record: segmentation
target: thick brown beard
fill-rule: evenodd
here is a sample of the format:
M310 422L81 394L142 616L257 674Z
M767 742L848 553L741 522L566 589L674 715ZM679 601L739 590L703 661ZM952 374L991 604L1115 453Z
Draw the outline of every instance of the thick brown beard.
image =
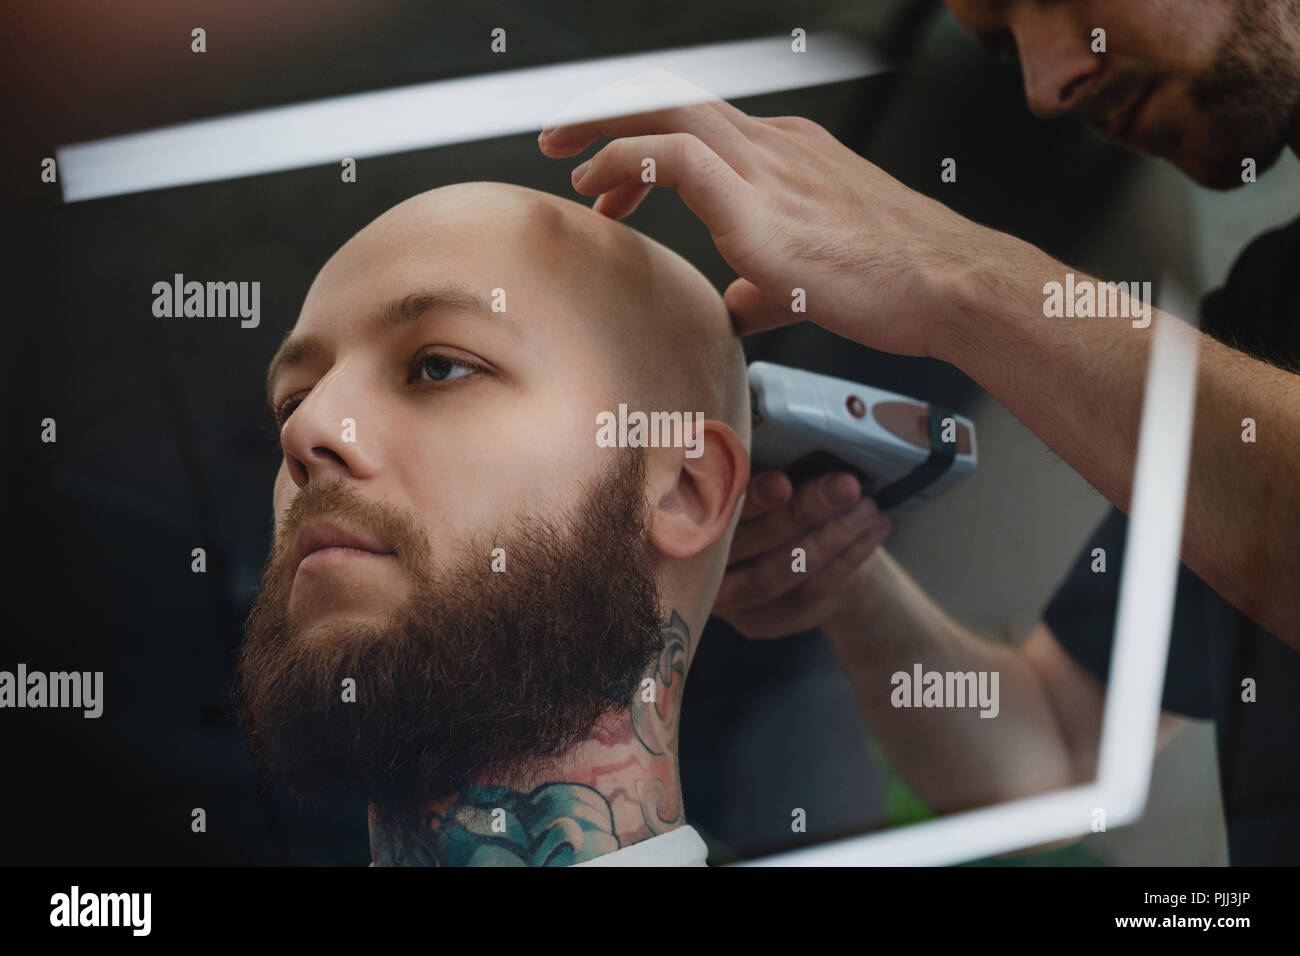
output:
M384 813L409 813L474 781L525 778L590 735L601 716L628 703L663 645L659 590L646 537L645 454L641 449L622 449L604 475L584 492L565 523L525 515L464 549L460 565L448 574L432 571L429 542L417 518L363 499L349 485L305 486L290 507L263 575L263 588L250 614L237 665L235 699L255 761L299 799L365 797ZM414 584L412 598L382 623L340 622L302 635L285 618L294 570L287 566L294 533L303 519L337 515L359 530L371 530L391 544ZM491 571L492 549L505 548L506 572ZM355 679L355 702L343 702L343 679Z

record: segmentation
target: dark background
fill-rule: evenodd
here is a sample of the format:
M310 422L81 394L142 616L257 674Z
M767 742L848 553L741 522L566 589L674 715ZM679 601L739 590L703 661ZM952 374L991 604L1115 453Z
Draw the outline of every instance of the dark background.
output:
M1042 123L1028 114L1016 71L987 61L936 1L845 0L624 5L590 2L505 3L225 4L218 11L151 2L95 11L67 0L7 5L0 58L6 72L4 178L8 311L0 337L4 360L5 594L0 610L0 669L104 671L105 714L96 721L66 710L0 712L0 864L366 864L369 860L364 805L297 807L255 775L231 710L230 670L271 535L271 483L280 458L263 402L263 373L317 269L338 246L380 212L419 191L462 180L503 180L571 196L568 162L542 158L533 133L360 161L356 184L340 185L337 165L63 205L57 187L39 182L40 161L60 145L225 113L489 71L828 27L857 34L899 67L867 80L735 101L754 115L805 114L898 178L979 221L1011 231L1084 268L1104 266L1089 243L1132 160L1094 141L1074 119ZM831 652L816 632L779 642L748 642L713 621L692 670L683 718L681 763L688 816L723 853L743 856L883 825L882 771ZM748 341L749 355L868 381L967 412L979 391L951 366L881 355L802 325ZM237 320L155 319L151 285L178 272L197 279L261 280L261 327L241 330ZM629 222L694 261L722 290L733 277L701 225L670 191L655 192ZM488 31L507 27L511 53L489 55ZM939 183L939 160L960 156L959 183ZM208 28L208 54L189 53L191 27ZM790 833L790 807L808 810L809 833ZM192 808L206 808L208 833L190 833ZM190 572L192 548L207 549L207 574ZM58 443L42 444L40 421L57 419ZM1131 251L1108 243L1102 260Z

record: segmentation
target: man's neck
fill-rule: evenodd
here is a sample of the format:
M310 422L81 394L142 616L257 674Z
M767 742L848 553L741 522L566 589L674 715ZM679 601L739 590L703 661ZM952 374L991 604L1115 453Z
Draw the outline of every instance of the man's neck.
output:
M677 828L685 822L677 763L678 727L682 691L694 646L688 623L674 610L664 632L664 647L627 707L610 711L587 740L527 780L482 780L428 806L419 817L383 824L372 805L370 813L370 846L374 865L566 865L583 862Z

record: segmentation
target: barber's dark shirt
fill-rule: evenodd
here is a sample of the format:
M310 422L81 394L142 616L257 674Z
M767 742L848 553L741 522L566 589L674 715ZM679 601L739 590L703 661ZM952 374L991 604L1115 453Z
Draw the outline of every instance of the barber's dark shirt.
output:
M1300 864L1300 654L1244 616L1187 568L1180 565L1163 704L1163 709L1193 718L1214 719L1231 864ZM1201 305L1202 330L1225 344L1291 370L1300 369L1300 224L1300 220L1259 237L1240 255L1225 286L1206 296ZM1044 621L1069 654L1103 680L1107 677L1115 618L1127 518L1115 508L1096 531L1043 614ZM1092 572L1092 549L1104 547L1108 563L1105 574ZM1256 701L1243 701L1243 680L1254 680ZM1300 475L1296 475L1287 493L1300 495ZM1300 595L1295 595L1296 614L1300 616Z

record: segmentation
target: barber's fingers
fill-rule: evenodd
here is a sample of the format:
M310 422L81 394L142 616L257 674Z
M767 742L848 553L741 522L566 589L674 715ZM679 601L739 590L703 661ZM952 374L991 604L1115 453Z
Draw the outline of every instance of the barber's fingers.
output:
M598 88L579 97L565 108L564 114L615 114L592 120L565 122L543 131L537 140L544 155L559 157L575 155L602 137L632 137L680 132L696 136L744 176L753 161L753 145L746 132L757 133L763 125L739 109L680 77L666 71L656 70ZM657 106L660 102L674 105Z
M882 516L883 521L856 539L817 572L798 576L806 579L799 586L772 599L727 614L723 617L740 633L752 638L778 638L823 625L835 611L838 602L849 597L845 589L855 571L865 563L885 541L890 529L888 516Z
M586 163L576 168L572 177L575 190L584 195L595 195L609 192L630 184L675 187L686 204L704 223L716 241L747 226L758 203L755 188L699 138L686 132L615 139L602 148ZM654 179L650 182L643 178L652 168Z
M741 513L741 523L778 508L788 500L793 492L792 482L784 472L777 470L765 470L751 474L748 484Z
M788 301L775 306L767 300L757 286L745 278L736 278L725 291L723 298L730 315L736 334L742 336L782 326L799 320L802 316L791 311Z
M860 500L860 486L854 475L838 471L802 483L784 506L746 520L742 517L733 538L728 564L743 562L758 554L790 544L837 513L844 512ZM875 510L875 504L868 500L864 509L868 519Z
M769 551L747 562L730 567L724 575L715 602L715 612L725 616L743 612L799 590L810 604L820 601L836 591L848 577L888 535L891 525L889 517L872 509L866 519L851 522L842 517L829 520L790 545ZM795 556L791 553L795 547L804 549L803 570L794 570Z
M857 511L833 518L782 546L766 551L747 561L728 566L714 604L728 610L742 610L790 592L825 572L842 552L864 537L883 540L889 528L889 517L872 507L863 507ZM802 559L796 559L795 548L803 550ZM840 581L833 581L827 585L833 588Z
M653 188L653 184L629 183L600 195L592 207L594 211L615 220L623 219L636 209Z

